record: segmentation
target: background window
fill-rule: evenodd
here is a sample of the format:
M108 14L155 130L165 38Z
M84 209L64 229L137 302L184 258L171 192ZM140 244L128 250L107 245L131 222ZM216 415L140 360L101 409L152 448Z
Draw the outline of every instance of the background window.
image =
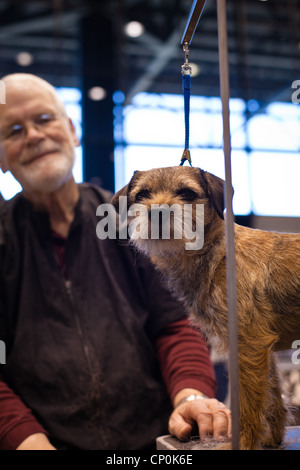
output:
M292 103L272 103L260 111L259 103L247 102L240 99L230 99L230 118L232 153L232 179L234 190L233 208L236 215L252 214L270 216L300 217L300 186L297 182L300 172L300 158L299 154L300 140L299 124L300 118L300 107ZM115 157L115 172L116 190L127 184L135 170L145 170L153 168L179 165L183 153L185 133L183 99L182 95L140 93L134 97L131 104L123 108L123 134L118 133ZM220 98L191 96L190 133L190 147L193 166L197 166L220 177L225 178L223 146L222 111Z

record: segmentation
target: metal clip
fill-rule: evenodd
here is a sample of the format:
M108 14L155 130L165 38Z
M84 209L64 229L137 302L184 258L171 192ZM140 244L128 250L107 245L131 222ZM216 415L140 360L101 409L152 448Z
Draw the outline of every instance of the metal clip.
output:
M192 166L191 155L189 149L185 149L182 156L180 166L183 166L186 161L188 161L190 165L191 166Z
M183 48L185 56L185 63L181 66L182 75L191 75L192 73L192 69L190 65L189 64L189 47L188 43L184 43L183 46Z

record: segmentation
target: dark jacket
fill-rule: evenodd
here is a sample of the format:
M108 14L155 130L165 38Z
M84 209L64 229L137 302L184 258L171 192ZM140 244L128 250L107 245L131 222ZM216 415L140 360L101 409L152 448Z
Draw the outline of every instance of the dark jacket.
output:
M30 203L21 194L0 205L0 337L7 345L7 365L2 365L0 371L6 382L33 412L40 423L55 437L52 441L58 448L105 449L140 449L151 445L156 437L167 432L167 423L171 408L162 380L154 346L155 339L167 324L184 316L182 309L162 286L158 275L146 260L132 251L124 242L110 239L99 240L96 234L96 226L99 220L96 214L97 205L108 201L108 194L101 189L82 183L74 220L66 244L67 281L64 277L53 250L51 230L47 214L34 211Z

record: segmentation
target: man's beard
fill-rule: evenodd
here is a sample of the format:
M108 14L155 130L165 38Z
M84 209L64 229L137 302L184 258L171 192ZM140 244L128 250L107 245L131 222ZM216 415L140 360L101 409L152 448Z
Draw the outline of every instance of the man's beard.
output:
M42 157L40 161L35 161L27 166L23 166L22 169L21 174L16 176L25 191L48 193L58 190L65 182L69 180L72 175L72 170L74 162L70 157L59 155L49 155L47 157ZM51 162L46 161L47 158L52 158ZM45 158L45 161L42 159Z

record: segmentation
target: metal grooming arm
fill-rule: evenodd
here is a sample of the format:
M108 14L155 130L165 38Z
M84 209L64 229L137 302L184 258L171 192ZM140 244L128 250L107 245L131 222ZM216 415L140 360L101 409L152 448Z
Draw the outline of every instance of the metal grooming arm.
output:
M189 45L190 44L192 40L199 21L205 6L206 2L206 0L194 0L188 20L186 26L182 39L181 43L182 47L185 44Z
M225 187L226 215L225 219L226 237L227 282L228 313L229 363L229 381L232 419L232 450L239 450L240 421L239 418L239 385L238 362L238 327L236 295L236 271L235 248L234 223L234 217L232 206L233 192L231 174L231 142L229 116L229 99L230 95L228 57L227 31L226 0L217 0L218 20L220 78L223 119L223 141L225 164ZM181 43L186 54L205 6L206 0L194 0Z
M225 164L225 196L226 216L225 220L226 236L226 258L227 280L228 320L229 371L230 401L232 417L232 450L238 450L240 441L239 382L238 355L238 327L236 285L236 268L235 245L234 222L233 205L232 207L233 193L231 167L231 149L229 100L230 96L227 33L226 0L217 0L218 20L219 52L219 60L223 123L223 141Z

